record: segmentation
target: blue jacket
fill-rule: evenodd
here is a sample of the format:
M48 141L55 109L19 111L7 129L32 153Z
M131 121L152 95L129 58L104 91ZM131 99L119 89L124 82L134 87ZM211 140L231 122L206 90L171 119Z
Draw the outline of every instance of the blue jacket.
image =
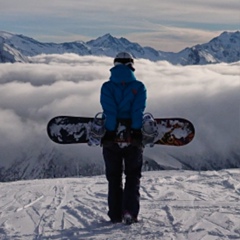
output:
M101 90L100 100L103 110L104 114L106 115L106 119L105 128L110 131L116 130L117 124L117 119L131 119L131 128L136 129L141 129L142 125L143 112L144 112L146 105L146 89L143 83L137 80L133 72L127 65L119 64L110 69L111 75L109 81L103 83Z

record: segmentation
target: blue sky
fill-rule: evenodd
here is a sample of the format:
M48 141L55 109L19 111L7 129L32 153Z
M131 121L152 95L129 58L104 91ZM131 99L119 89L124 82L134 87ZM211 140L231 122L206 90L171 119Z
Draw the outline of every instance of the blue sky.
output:
M240 0L234 0L154 0L120 0L116 1L112 0L53 0L49 1L45 0L38 1L34 0L0 0L0 30L26 35L45 42L59 42L81 40L86 41L103 35L109 33L116 37L125 37L132 41L140 43L143 46L151 46L159 50L168 51L179 51L188 46L192 46L198 43L203 43L210 40L224 31L235 31L240 29Z

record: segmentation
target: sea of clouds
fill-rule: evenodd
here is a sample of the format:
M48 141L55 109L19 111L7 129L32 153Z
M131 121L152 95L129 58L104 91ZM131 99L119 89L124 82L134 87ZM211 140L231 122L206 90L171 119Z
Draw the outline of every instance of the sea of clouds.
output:
M20 155L28 158L46 153L57 153L67 161L72 158L78 161L89 159L97 162L102 161L101 148L97 147L93 148L83 145L58 145L50 141L47 136L46 129L47 122L55 115L93 116L102 109L99 100L100 89L103 82L108 80L113 59L108 57L80 56L73 54L66 54L62 55L41 55L31 58L32 64L13 63L0 64L0 166L10 166ZM195 125L196 135L191 143L183 147L157 146L145 149L144 155L166 165L170 165L177 161L182 162L196 169L201 168L221 168L235 166L240 166L240 62L229 64L222 63L216 65L194 66L174 66L166 62L152 62L140 59L135 61L136 77L146 85L148 95L146 112L150 112L156 117L180 117L189 119Z

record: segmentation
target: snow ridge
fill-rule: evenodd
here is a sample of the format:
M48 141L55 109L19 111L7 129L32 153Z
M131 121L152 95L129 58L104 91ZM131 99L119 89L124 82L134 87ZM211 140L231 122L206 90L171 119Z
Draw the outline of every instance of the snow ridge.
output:
M177 53L160 51L150 47L143 47L137 43L131 42L125 38L118 38L114 37L109 33L97 38L97 39L86 42L80 41L60 43L61 44L53 43L42 43L26 36L13 34L8 32L0 31L0 63L9 62L29 62L27 56L35 56L41 54L54 54L73 53L84 56L86 55L105 56L113 57L120 51L128 51L136 58L141 58L153 61L167 61L173 64L188 65L202 65L204 64L226 62L227 63L236 62L240 60L240 31L232 32L224 32L207 43L201 44L191 47L186 48Z

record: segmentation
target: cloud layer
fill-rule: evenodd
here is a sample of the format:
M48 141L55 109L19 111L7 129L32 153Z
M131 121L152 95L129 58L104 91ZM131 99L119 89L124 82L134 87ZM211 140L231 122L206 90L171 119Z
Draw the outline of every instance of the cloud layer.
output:
M109 70L112 66L112 59L105 57L95 57L91 56L83 57L71 54L63 55L43 55L32 58L33 64L0 64L0 150L1 154L0 161L0 167L10 165L21 154L28 156L33 154L38 155L42 152L54 150L71 158L78 156L95 159L94 161L102 161L101 148L91 149L87 146L80 145L68 146L57 145L49 140L46 133L47 122L56 115L70 115L93 116L100 111L99 95L101 84L109 78ZM212 166L223 167L226 160L233 164L239 164L240 124L240 83L239 72L240 62L232 64L224 64L201 66L173 66L166 62L158 62L154 63L146 60L137 60L135 65L137 78L145 83L148 91L147 112L151 112L156 117L181 117L186 118L193 122L196 129L196 136L192 143L184 147L168 147L158 146L145 150L145 155L159 161L169 161L173 158L181 160L195 167Z

